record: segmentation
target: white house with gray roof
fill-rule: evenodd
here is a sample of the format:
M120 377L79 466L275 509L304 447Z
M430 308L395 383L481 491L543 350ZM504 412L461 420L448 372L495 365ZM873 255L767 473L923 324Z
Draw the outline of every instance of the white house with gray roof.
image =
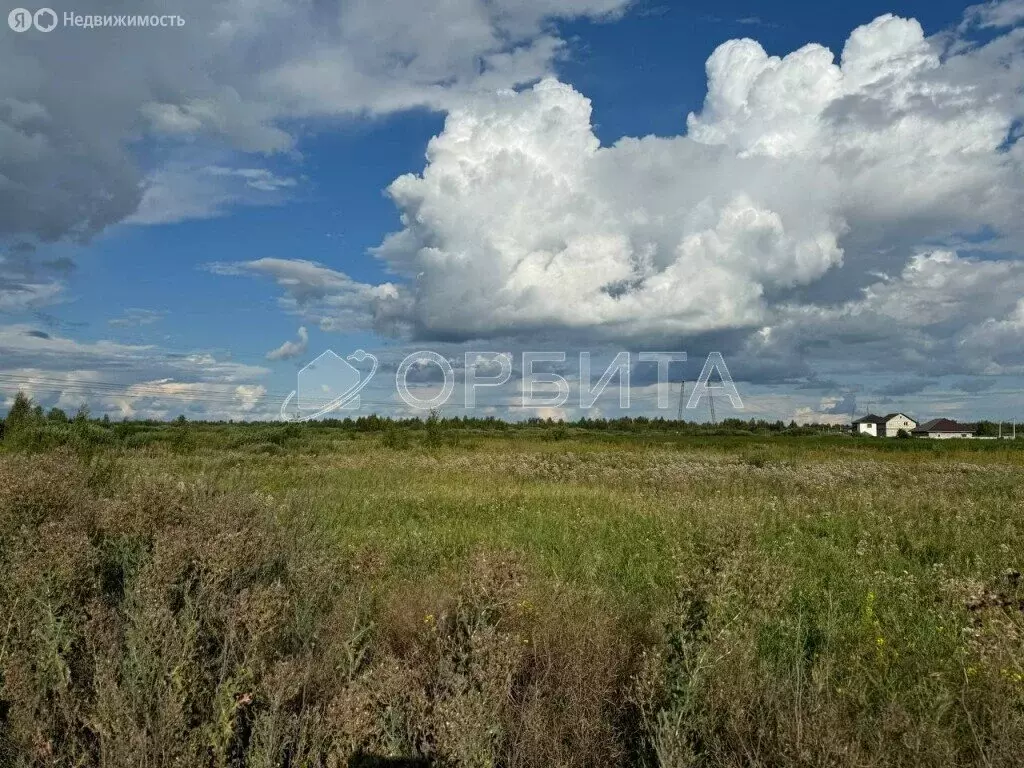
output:
M918 422L903 413L893 413L883 416L878 416L871 414L856 420L852 423L854 435L866 435L878 437L897 437L901 430L910 433L918 426Z

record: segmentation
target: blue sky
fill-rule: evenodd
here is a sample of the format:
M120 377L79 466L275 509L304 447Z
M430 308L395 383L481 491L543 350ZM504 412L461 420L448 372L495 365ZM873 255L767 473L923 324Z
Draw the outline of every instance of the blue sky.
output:
M14 74L0 92L0 231L0 390L7 401L21 387L46 405L88 401L94 411L119 416L270 418L294 384L297 371L324 350L371 349L392 363L416 349L436 349L457 363L467 350L590 350L605 364L620 350L687 350L691 380L708 352L722 351L752 416L837 422L872 409L967 417L1011 418L1020 407L1024 231L1016 214L1024 197L1024 152L1017 141L1024 112L1024 2L819 4L807 2L679 4L618 0L500 3L324 2L313 9L285 0L181 4L182 29L3 30L0 65ZM506 390L490 392L492 413L517 419L529 413L505 407L518 395L519 368ZM392 382L381 376L365 399L401 414ZM653 392L637 372L635 410L650 412ZM114 3L74 11L111 14ZM571 403L546 415L578 416Z

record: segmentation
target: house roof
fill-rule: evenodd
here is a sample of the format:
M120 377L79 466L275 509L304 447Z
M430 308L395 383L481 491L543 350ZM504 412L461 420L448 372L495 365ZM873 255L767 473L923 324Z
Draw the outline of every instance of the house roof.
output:
M945 418L939 418L928 421L912 431L921 433L938 432L974 433L977 429L977 425L973 424L962 424L953 420Z
M852 422L854 425L863 423L880 424L885 424L889 417L883 417L872 414L867 415L867 416L857 419Z
M886 415L884 418L885 423L899 416L901 416L917 424L917 421L906 414L901 412L897 412Z
M864 423L882 425L886 424L897 416L903 416L916 424L917 422L913 419L900 412L899 412L881 416L870 414L852 422L854 425Z

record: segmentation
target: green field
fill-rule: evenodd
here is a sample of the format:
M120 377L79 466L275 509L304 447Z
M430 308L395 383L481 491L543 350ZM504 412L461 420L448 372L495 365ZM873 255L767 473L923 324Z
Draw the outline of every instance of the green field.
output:
M713 436L541 427L458 429L444 423L363 430L323 426L168 425L111 427L84 422L63 426L60 440L5 434L0 462L2 723L3 765L130 766L330 766L390 764L384 758L418 758L442 766L1017 766L1024 740L1024 441L933 441L806 437Z

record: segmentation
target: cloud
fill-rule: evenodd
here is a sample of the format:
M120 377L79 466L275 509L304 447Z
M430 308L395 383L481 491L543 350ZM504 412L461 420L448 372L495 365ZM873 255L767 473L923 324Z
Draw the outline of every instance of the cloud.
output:
M780 25L767 21L758 16L748 16L737 18L726 18L714 15L702 15L700 19L707 22L719 24L732 24L744 26L771 28L776 28Z
M0 388L5 394L22 391L47 405L73 410L86 401L94 412L134 418L172 418L184 412L195 418L273 418L272 404L262 409L268 391L259 381L271 372L265 367L218 359L206 353L173 354L152 345L122 344L110 341L85 342L40 331L26 324L0 325Z
M122 317L108 320L108 326L119 328L124 328L139 327L153 324L159 322L167 316L167 311L133 308L129 308L124 310Z
M818 412L827 416L843 416L850 417L858 412L857 396L853 393L847 393L839 397L827 398L823 399Z
M1024 0L995 0L991 2L971 6L965 11L963 23L961 27L962 31L974 26L981 28L1002 28L1011 27L1024 21Z
M1024 254L1024 142L1012 139L1024 113L1024 52L1018 30L975 43L964 33L926 38L917 21L885 15L853 31L839 58L813 43L780 59L749 39L720 45L707 62L708 92L702 110L689 116L686 135L623 140L603 147L593 132L590 101L570 86L549 78L525 90L476 95L451 108L443 132L430 142L423 173L403 176L388 187L404 224L373 252L398 279L381 287L361 284L323 264L271 258L228 267L238 273L270 275L285 292L284 306L326 329L376 328L423 340L537 339L714 349L729 353L734 375L762 381L801 382L821 374L901 373L903 382L952 373L1013 373L1024 363L1018 354L1024 284Z
M790 420L795 422L799 425L815 424L836 426L835 425L849 424L851 414L835 414L809 407L797 407L792 413Z
M625 140L610 148L601 148L590 126L591 104L571 87L548 79L527 92L500 94L450 114L444 132L430 143L425 173L400 177L388 190L407 222L406 229L389 237L376 252L394 271L415 280L412 323L418 336L467 337L531 332L538 328L584 329L608 337L697 332L755 324L762 320L764 290L786 288L813 280L843 260L829 212L806 204L803 194L792 194L812 182L807 167L794 165L771 168L760 158L748 159L686 138ZM747 179L746 188L737 188L732 179Z
M631 14L640 18L660 18L672 12L672 7L668 5L660 4L653 5L648 2L633 4Z
M1020 299L1013 311L1003 317L995 316L987 318L981 323L966 330L957 340L964 357L970 361L970 372L990 375L1017 374L1024 372L1024 349L1021 344L1021 340L1024 336L1024 299Z
M228 202L216 195L199 208L181 206L182 199L164 190L177 172L176 150L202 144L245 155L293 152L300 118L332 119L387 113L416 107L445 108L479 89L505 88L531 82L549 72L564 43L552 32L551 19L612 17L626 6L626 0L455 0L441 4L407 0L329 0L313 3L296 0L182 0L173 10L185 20L184 26L163 28L102 28L7 36L0 52L0 71L18 74L0 81L0 237L20 236L38 240L85 239L137 213L135 223L165 222L215 213ZM170 158L169 167L139 168L139 146L166 150L145 155ZM122 2L98 0L87 10L96 15L125 14ZM131 14L162 14L168 9L154 0L133 4ZM207 177L192 184L211 184Z
M901 397L909 395L919 394L934 384L934 380L930 378L914 378L910 379L903 379L890 382L877 390L878 394L889 397Z
M115 409L125 418L166 420L181 414L190 414L197 418L244 419L252 414L267 394L266 388L261 385L236 385L159 380L133 384L120 394L108 396L102 399L102 407Z
M125 344L108 340L80 341L66 336L42 332L30 325L18 323L0 326L0 369L37 368L48 370L94 369L111 379L145 370L151 374L158 371L166 376L188 375L205 381L243 383L248 379L259 378L270 373L269 368L228 360L223 360L206 353L179 354L167 352L152 344Z
M298 185L297 179L278 176L264 168L231 168L215 165L195 167L181 162L155 169L142 183L142 196L136 211L126 219L126 223L147 225L174 223L186 220L212 218L225 214L229 208L240 205L261 206L280 204L284 199L284 192Z
M275 361L295 358L304 355L308 347L308 342L309 338L307 329L302 325L298 330L298 341L287 341L277 348L267 354L267 359Z
M234 396L239 402L239 409L244 412L252 412L268 392L263 385L237 385L234 390Z
M917 383L943 375L992 375L1024 372L1024 358L1020 355L1019 334L1022 329L1020 299L1024 278L1024 260L998 260L962 257L947 250L916 254L897 277L885 276L863 289L859 298L831 306L789 304L776 309L774 323L748 338L743 347L740 358L795 360L813 353L816 366L848 376L862 374L913 374Z
M775 23L766 21L759 17L755 16L750 16L737 19L736 23L747 26L766 27L773 28L779 26Z
M106 414L116 418L151 419L170 419L182 414L198 419L230 419L273 418L273 404L266 403L267 389L262 385L238 385L227 383L184 381L158 379L112 383L104 372L90 369L55 370L34 368L21 368L0 372L0 388L6 393L22 392L47 408L56 407L71 413L86 403L93 415ZM13 395L4 400L9 405Z
M207 269L215 274L226 276L264 276L272 278L285 293L281 301L283 308L319 325L325 331L380 328L390 327L394 318L403 318L405 311L397 287L390 283L372 285L356 282L343 273L311 261L294 259L264 258L248 262L214 263L207 265Z
M54 281L43 283L30 283L24 282L16 283L8 279L1 279L0 284L0 312L14 313L41 306L49 305L58 301L63 291L63 286L60 282Z
M961 380L953 384L953 389L962 392L976 395L991 389L996 385L996 380L989 378L971 378Z
M753 40L734 40L720 46L708 61L708 94L702 111L689 116L687 136L625 140L603 148L592 131L590 102L570 86L549 79L525 91L482 96L450 112L443 132L430 142L425 171L397 179L388 189L406 225L374 252L412 285L398 287L408 325L417 337L449 339L535 334L542 329L599 338L650 339L768 328L780 317L792 317L787 304L853 299L881 273L901 270L923 242L959 238L961 233L987 231L1000 248L1024 248L1024 232L1018 212L1024 204L1024 147L1018 142L1007 148L1006 139L1024 112L1024 98L1016 85L1024 78L1024 59L1016 36L1004 36L944 58L940 40L926 39L918 22L886 15L852 32L839 62L822 46L809 45L783 58L769 56ZM1011 261L990 266L969 259L958 262L966 287L991 268L1017 278Z
M37 258L34 247L22 244L11 247L6 254L0 255L0 313L20 313L56 303L63 299L64 279L73 267L66 259L46 260Z

